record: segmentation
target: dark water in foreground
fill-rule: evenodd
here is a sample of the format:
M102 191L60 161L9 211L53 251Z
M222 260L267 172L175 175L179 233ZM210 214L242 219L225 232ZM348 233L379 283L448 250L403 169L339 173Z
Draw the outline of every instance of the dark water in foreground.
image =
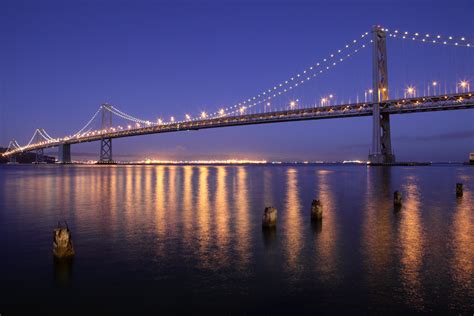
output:
M0 281L2 289L0 313L7 316L21 313L31 306L36 314L54 312L58 314L123 314L178 312L200 313L209 312L228 313L259 312L386 313L417 312L473 315L474 305L474 167L465 166L389 167L341 166L66 166L0 166ZM54 264L52 256L52 231L58 220L66 219L72 231L77 254L72 263ZM265 205L274 205L278 210L277 232L262 232L261 217ZM317 196L325 204L322 225L311 225L309 218L311 200ZM404 204L400 212L394 212L392 197L394 189L403 191ZM455 182L464 182L464 196L460 200L455 197Z

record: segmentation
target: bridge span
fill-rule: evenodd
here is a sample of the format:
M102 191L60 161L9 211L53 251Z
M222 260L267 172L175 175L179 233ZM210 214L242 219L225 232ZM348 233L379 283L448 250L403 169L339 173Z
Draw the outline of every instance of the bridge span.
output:
M321 106L298 107L294 104L287 110L246 114L246 109L258 105L265 105L268 100L290 91L314 77L325 72L368 45L359 43L359 41L369 41L369 32L364 33L360 38L351 42L333 54L286 81L242 102L218 111L209 116L205 113L199 118L192 118L187 114L185 121L175 121L173 116L168 123L147 121L136 118L121 111L109 104L103 104L88 123L78 132L73 135L60 138L51 138L44 129L37 129L26 146L20 146L16 140L11 141L3 156L15 161L15 157L23 152L36 151L37 162L43 161L43 149L59 147L58 162L71 163L71 145L86 142L100 141L100 163L113 163L112 140L116 138L213 128L298 121L368 116L372 116L372 146L369 161L375 164L395 163L395 156L392 151L390 127L390 115L466 109L474 109L474 98L469 81L463 80L456 87L456 94L441 94L439 86L436 92L437 82L433 82L433 96L416 97L416 90L412 87L407 88L404 99L389 99L386 41L387 37L404 39L422 43L427 43L472 49L474 46L463 37L457 39L450 36L446 38L439 35L435 39L431 39L429 34L422 35L418 33L401 32L397 30L391 31L380 26L373 26L370 38L372 49L372 87L369 91L371 100L364 102L328 106L323 97ZM112 127L112 114L137 124L132 125ZM102 124L100 129L92 131L86 129L99 113L102 117ZM353 50L353 45L361 45Z
M116 128L89 133L80 134L73 137L55 140L44 141L33 144L27 147L17 148L4 153L4 157L11 157L22 152L42 150L49 148L58 147L63 151L65 146L69 152L62 156L70 157L70 145L79 143L99 141L109 139L164 133L226 127L299 121L356 117L361 116L372 116L375 103L359 103L320 107L316 107L234 116L221 116L216 118L140 127L132 127L121 129ZM448 95L391 100L380 102L380 113L395 114L405 114L425 112L470 109L474 108L474 93L461 93Z

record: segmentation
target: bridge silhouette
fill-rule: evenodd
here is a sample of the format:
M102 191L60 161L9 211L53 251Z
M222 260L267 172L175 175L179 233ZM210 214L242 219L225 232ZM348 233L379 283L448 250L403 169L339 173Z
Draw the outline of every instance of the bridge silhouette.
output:
M388 37L440 45L450 45L470 49L474 48L474 44L469 42L463 37L459 38L436 36L425 34L391 31L380 26L374 26L370 37L368 32L362 34L361 40L369 39L372 47L372 89L366 91L364 102L331 105L332 95L321 99L321 103L295 109L297 103L291 102L289 109L278 111L265 111L270 100L290 91L327 71L369 45L360 44L358 40L354 40L335 53L293 77L249 99L209 114L202 112L199 116L193 118L188 114L183 121L177 121L172 116L169 122L144 120L128 114L109 104L102 104L86 125L74 134L60 138L53 138L43 129L37 128L27 145L22 146L15 140L11 140L3 156L15 163L18 154L32 151L36 152L36 162L43 162L44 149L58 147L58 163L71 163L71 145L86 142L100 141L100 154L98 163L113 163L112 144L113 139L133 136L236 126L308 120L330 119L363 116L372 116L372 148L368 158L370 163L375 164L395 163L396 159L392 149L390 131L390 115L468 109L474 108L474 94L470 89L469 81L464 80L456 84L456 93L442 93L436 82L432 82L433 95L417 96L415 87L408 87L405 91L404 98L390 99L389 94L386 41ZM112 121L113 115L130 122L127 126L113 126ZM101 129L91 130L90 125L100 115L101 117ZM247 114L248 109L262 105L265 110L260 113Z

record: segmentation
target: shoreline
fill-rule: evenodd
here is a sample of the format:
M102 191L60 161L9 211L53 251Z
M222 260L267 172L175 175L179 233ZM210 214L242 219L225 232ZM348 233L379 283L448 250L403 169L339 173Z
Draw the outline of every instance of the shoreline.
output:
M143 162L124 162L102 163L76 162L64 164L58 163L44 163L40 164L32 163L5 163L0 165L11 166L35 166L39 165L46 166L107 166L149 166L168 165L185 166L189 165L202 166L325 166L354 166L377 167L398 167L403 166L407 167L432 166L449 165L474 166L474 163L464 162L404 162L381 164L360 163L346 162L266 162L258 163L244 162L240 163L210 162L155 162L151 163Z

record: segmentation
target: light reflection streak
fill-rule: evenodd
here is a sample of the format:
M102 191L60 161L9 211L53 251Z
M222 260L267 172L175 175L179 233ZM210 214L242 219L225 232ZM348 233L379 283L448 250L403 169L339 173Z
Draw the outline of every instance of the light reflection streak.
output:
M250 247L251 237L250 232L249 209L249 203L247 179L247 168L240 165L237 169L237 185L234 189L235 201L234 199L236 214L235 213L236 230L237 234L236 239L236 249L240 259L237 266L242 270L245 270L249 263L251 258Z
M453 256L450 261L453 268L452 277L456 285L455 290L458 297L462 297L463 293L468 293L469 297L474 297L474 206L474 201L472 192L468 187L464 189L463 197L458 199L451 228L451 240L450 244L453 251Z
M177 184L176 186L177 180L177 174L178 170L176 166L168 166L168 179L167 183L168 187L167 194L168 199L167 202L167 211L165 211L166 216L167 216L165 220L168 226L168 235L173 234L176 230L176 218L178 213L177 208L178 203L177 201L178 197Z
M263 171L263 183L264 189L263 187L264 197L264 205L275 205L273 195L273 187L274 183L272 181L272 173L269 168L265 168Z
M337 231L336 224L336 214L334 213L336 209L333 191L334 190L329 183L329 178L333 175L333 171L327 170L317 170L318 189L316 191L316 196L321 202L323 206L323 218L321 223L314 223L311 225L321 225L320 230L315 241L317 250L317 263L316 268L321 280L333 286L337 283L338 278L336 262Z
M392 264L393 256L392 250L393 246L393 225L392 221L393 211L393 202L390 190L391 180L391 167L367 167L367 190L365 198L365 206L363 210L363 214L364 218L362 228L363 251L362 255L365 260L368 286L370 290L368 294L371 299L385 305L389 303L389 298L380 295L384 290L384 285L379 281L386 277L387 268Z
M284 232L286 240L285 241L285 248L287 264L292 273L300 273L303 267L300 256L303 241L302 238L302 231L301 206L298 189L298 172L296 168L289 168L286 173L287 185L285 208Z
M132 167L127 167L126 170L126 174L125 191L126 193L124 197L125 197L125 211L124 209L125 216L124 220L125 220L124 224L126 234L132 227L131 221L132 211L133 213L135 208L134 201L134 196L136 196L132 193L134 192L133 180L134 168Z
M146 213L146 217L149 217L149 214L152 214L153 212L152 183L152 179L153 169L148 167L147 168L143 168L145 173L144 180L144 189L143 187L144 194L144 198L143 202L144 206L144 213Z
M211 255L210 257L209 250L212 237L210 231L210 213L209 206L210 208L209 193L208 181L209 171L209 167L205 166L200 166L198 169L198 183L197 214L197 220L198 224L197 227L198 247L200 262L203 268L209 267L211 263L210 261Z
M221 265L228 265L228 257L230 237L229 233L230 229L229 224L229 207L227 191L228 190L227 183L227 167L223 166L216 167L217 173L215 199L215 205L214 210L215 214L214 218L216 226L216 240L218 252L217 254L218 260Z
M165 174L166 168L163 166L158 166L155 170L156 175L155 194L155 219L156 231L158 242L158 255L164 255L164 242L167 231L168 224L165 221L165 207L166 203L165 198L165 185L164 187L165 179Z
M407 180L407 184L403 186L406 197L401 211L401 215L399 231L399 245L401 249L400 268L400 275L402 279L402 288L406 293L406 300L410 300L410 305L419 310L423 310L423 292L420 276L424 253L423 249L424 245L424 238L421 219L419 195L417 183L418 179L411 175Z
M187 245L190 246L192 236L193 232L193 213L193 196L194 188L192 183L193 171L193 166L183 166L183 171L184 175L182 192L183 192L183 208L182 212L183 222L183 233L184 239Z

